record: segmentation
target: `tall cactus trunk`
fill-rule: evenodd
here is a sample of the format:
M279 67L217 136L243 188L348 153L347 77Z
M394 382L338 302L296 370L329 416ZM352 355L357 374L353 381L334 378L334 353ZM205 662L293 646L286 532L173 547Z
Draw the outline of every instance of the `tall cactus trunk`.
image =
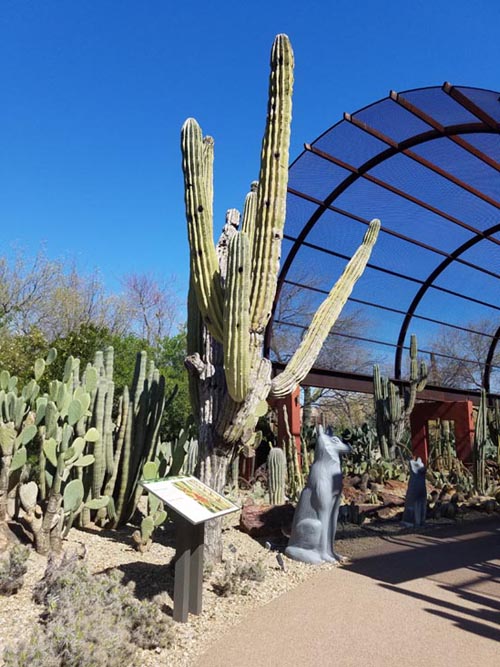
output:
M213 139L204 136L195 119L188 119L182 128L181 139L191 274L188 304L188 356L185 363L190 373L190 392L193 409L199 427L201 479L216 490L223 491L228 465L236 451L254 447L258 419L267 412L267 397L281 398L294 390L307 374L315 361L327 336L366 265L380 228L380 220L371 221L362 243L314 316L307 332L283 373L271 379L271 362L263 356L264 333L271 317L277 286L282 239L285 224L293 79L293 51L286 35L277 35L272 48L266 128L262 145L259 181L253 184L246 200L241 231L237 230L240 215L231 210L217 248L213 245ZM217 524L210 522L206 542L208 558L221 559L221 544Z

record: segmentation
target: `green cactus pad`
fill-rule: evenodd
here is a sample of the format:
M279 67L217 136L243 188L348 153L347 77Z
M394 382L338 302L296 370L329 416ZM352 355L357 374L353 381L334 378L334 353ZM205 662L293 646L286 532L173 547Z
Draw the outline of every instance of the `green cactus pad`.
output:
M26 445L33 440L37 433L37 428L34 424L27 426L21 431L20 437L22 445Z
M141 535L144 541L148 540L154 530L155 524L153 518L148 516L142 520L141 525Z
M25 511L29 512L35 508L37 500L38 494L38 486L35 481L31 481L25 484L21 484L19 488L19 497L22 505Z
M110 501L110 496L102 496L104 497L89 500L89 501L85 502L85 507L91 510L97 510L102 509L108 506Z
M48 365L52 364L56 359L57 357L57 349L55 348L50 348L46 357L45 362Z
M50 438L45 440L43 444L43 452L51 464L55 467L57 467L57 444L55 438Z
M148 480L152 479L156 479L158 476L158 463L150 461L146 463L143 467L143 478Z
M10 467L10 471L13 472L23 467L27 460L27 449L23 446L18 449L13 456Z
M95 443L96 442L100 439L100 435L98 430L94 427L92 427L85 433L84 438L87 442Z
M167 516L167 512L164 510L160 510L155 513L154 520L154 527L157 527L162 524L166 520Z
M83 501L84 495L84 489L82 481L78 479L71 480L65 487L63 494L63 506L65 512L74 512L78 510Z
M88 454L76 459L74 463L75 467L85 467L91 465L95 462L95 458L93 454Z
M92 392L96 390L98 383L99 376L97 370L91 366L86 369L85 374L85 390L88 392Z
M34 372L35 380L39 380L42 376L45 370L46 363L44 359L40 358L37 358L34 364Z
M4 425L0 423L0 446L2 450L3 455L6 456L12 453L17 434L16 430L12 425L8 424Z
M72 426L76 424L85 414L85 410L82 404L79 399L73 399L70 403L68 407L68 423Z
M3 369L0 373L0 388L5 391L8 391L10 375L8 371Z

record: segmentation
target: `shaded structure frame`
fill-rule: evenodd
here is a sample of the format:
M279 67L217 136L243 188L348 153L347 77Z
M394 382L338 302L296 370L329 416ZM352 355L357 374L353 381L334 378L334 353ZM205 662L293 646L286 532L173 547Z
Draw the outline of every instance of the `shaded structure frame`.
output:
M493 335L435 319L416 314L418 306L429 290L434 289L487 307L500 313L500 306L435 284L436 280L451 263L461 264L500 280L500 273L466 260L462 255L482 240L500 246L500 240L494 236L500 229L500 222L482 230L370 173L376 167L395 155L404 155L438 176L493 207L500 213L500 201L412 150L434 139L446 138L499 174L500 163L468 140L466 135L489 134L500 135L500 124L495 118L460 89L446 82L440 89L474 118L467 122L443 124L405 97L410 91L400 94L392 91L386 100L380 100L353 114L344 114L344 119L327 130L311 144L305 144L305 151L292 163L290 170L305 154L310 153L348 172L347 176L335 185L326 197L318 198L296 187L289 187L290 194L317 207L296 236L288 235L286 225L284 238L293 243L280 272L272 319L266 333L266 356L270 356L273 324L281 324L275 317L278 302L285 283L319 292L328 292L287 279L289 272L298 251L304 246L322 251L347 261L350 256L317 246L306 240L310 232L327 210L368 225L369 220L355 213L336 206L335 201L360 179L364 179L467 231L471 236L452 250L445 251L382 225L381 234L388 234L442 257L441 261L423 281L398 273L387 268L368 263L368 267L384 273L421 284L407 308L397 309L351 297L349 301L376 307L403 315L403 321L395 344L394 381L404 384L401 378L404 343L413 319L421 319L491 338L484 362L483 385L488 392L495 353L500 337L500 325ZM378 140L384 147L357 167L314 145L343 122L348 122L365 134ZM389 99L430 128L414 134L398 142L357 117L358 114ZM314 368L302 384L369 391L369 376ZM429 387L429 399L450 395L461 394L476 401L478 392L445 387ZM489 93L498 98L497 92L466 88ZM282 364L274 362L275 369L278 373ZM380 344L384 343L366 338L364 340Z

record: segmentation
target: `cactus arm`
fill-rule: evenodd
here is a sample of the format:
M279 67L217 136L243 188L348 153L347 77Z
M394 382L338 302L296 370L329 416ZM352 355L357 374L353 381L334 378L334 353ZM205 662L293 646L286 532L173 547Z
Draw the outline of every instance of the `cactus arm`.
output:
M185 188L185 201L189 243L191 254L191 272L199 306L203 319L210 332L218 341L222 341L222 315L223 299L218 261L213 240L213 226L209 200L211 189L206 183L206 175L212 169L208 166L211 162L209 148L203 142L201 129L194 119L188 119L183 126L181 134L181 142Z
M191 276L188 294L187 307L187 358L192 357L201 353L203 344L202 339L202 321L201 314L199 310L192 278ZM188 372L188 381L190 400L193 415L198 416L200 409L200 405L198 381L198 377L191 372Z
M250 286L251 269L250 246L246 234L242 232L235 234L231 240L229 246L228 266L224 306L224 328L223 333L224 367L228 391L232 399L236 402L243 402L249 390L250 360L250 341L249 318Z
M203 158L204 180L206 192L207 210L213 221L213 173L214 151L214 139L208 135L203 138Z
M255 233L253 237L252 262L254 268L251 298L251 328L253 332L262 333L270 319L277 281L286 209L286 193L287 189L293 78L293 51L287 35L279 35L275 38L271 54L271 70L266 128L262 144L261 163L257 196Z
M380 220L374 219L370 224L361 245L351 259L337 282L316 312L305 336L283 373L272 379L271 395L276 398L284 396L292 391L308 373L333 325L337 319L356 282L363 272L369 259L374 244L377 238L380 227Z
M253 238L255 230L257 197L258 182L254 180L251 184L251 188L245 199L241 231L245 233L249 239L250 249L253 245Z

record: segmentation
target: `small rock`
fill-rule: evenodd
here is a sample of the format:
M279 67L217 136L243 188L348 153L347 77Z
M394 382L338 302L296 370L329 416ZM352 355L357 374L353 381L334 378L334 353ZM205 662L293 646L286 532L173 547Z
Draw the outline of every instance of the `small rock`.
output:
M380 492L378 495L382 501L385 506L403 506L405 503L405 498L400 496L393 493L385 492Z
M240 520L240 530L254 537L264 537L275 536L280 537L284 533L289 535L295 509L293 505L287 504L278 506L262 505L247 505L242 508Z
M399 496L403 498L406 496L408 484L405 482L398 480L387 480L385 484L385 488L390 490L393 494Z

